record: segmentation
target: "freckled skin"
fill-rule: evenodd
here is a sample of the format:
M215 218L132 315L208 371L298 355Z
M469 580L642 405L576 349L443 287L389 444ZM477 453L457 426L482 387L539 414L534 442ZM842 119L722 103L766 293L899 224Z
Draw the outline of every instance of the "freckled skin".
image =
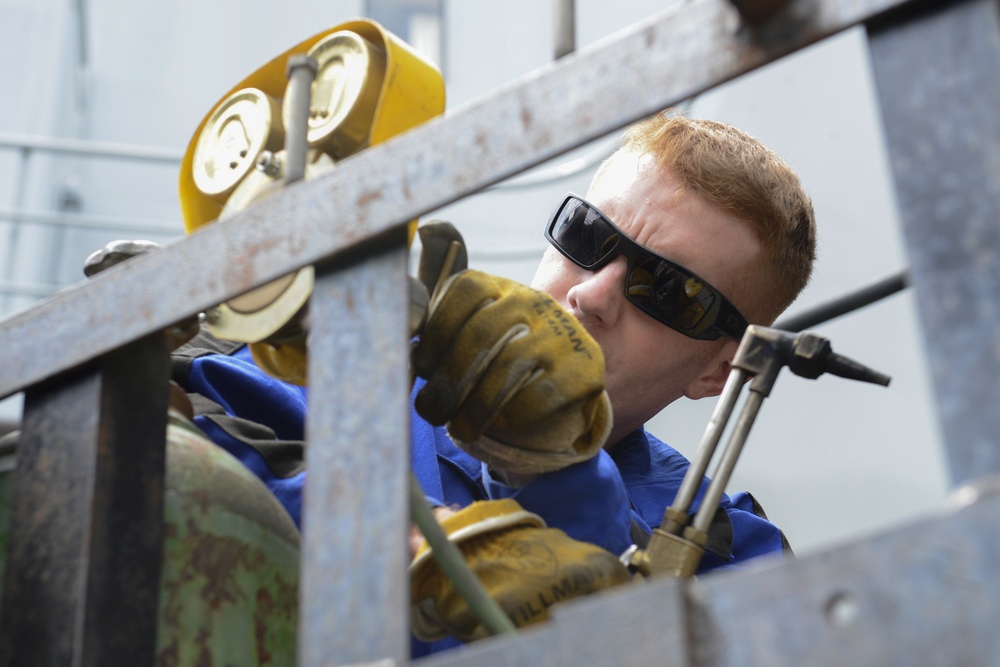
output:
M721 394L738 342L724 337L716 341L695 341L648 317L624 298L625 257L619 257L595 273L579 268L550 246L545 252L531 286L547 292L577 318L602 347L606 360L606 386L613 406L614 424L607 446L612 446L682 395L695 399ZM717 288L741 308L735 287L752 275L752 267L762 248L747 224L708 203L697 194L681 189L679 178L650 164L647 156L619 152L608 169L591 187L586 198L607 215L622 231L642 245L685 266Z

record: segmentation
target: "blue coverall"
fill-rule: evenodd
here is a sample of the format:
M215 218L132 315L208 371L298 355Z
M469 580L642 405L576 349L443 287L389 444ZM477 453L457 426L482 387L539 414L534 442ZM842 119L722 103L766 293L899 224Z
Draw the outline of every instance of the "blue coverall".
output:
M690 464L680 453L640 428L594 458L539 477L522 488L511 488L492 478L486 465L455 447L444 428L432 426L416 413L411 404L411 467L433 505L466 505L478 500L514 497L522 507L541 516L550 527L561 529L574 539L590 542L618 555L661 523L665 508L671 503ZM172 377L191 394L196 410L195 422L211 439L231 453L258 476L286 508L296 524L300 524L302 491L306 477L303 450L307 389L276 380L257 368L247 347L213 340L203 334L177 352ZM746 492L723 497L709 533L709 541L698 573L788 549L781 531L767 520L756 501ZM696 511L708 479L703 481L692 511ZM414 655L434 649L418 643ZM423 385L418 378L413 394Z

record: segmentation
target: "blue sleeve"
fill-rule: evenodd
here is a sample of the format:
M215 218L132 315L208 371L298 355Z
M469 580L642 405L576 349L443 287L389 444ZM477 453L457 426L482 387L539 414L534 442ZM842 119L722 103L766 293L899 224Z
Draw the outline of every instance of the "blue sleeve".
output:
M554 472L543 474L520 489L507 486L490 475L487 466L483 465L483 478L486 491L491 499L513 498L525 509L541 516L548 526L561 529L574 539L595 544L618 556L633 544L630 536L631 516L629 500L621 477L613 460L602 450L597 456Z
M422 486L425 495L433 506L457 506L464 507L475 501L487 499L482 483L480 462L458 448L449 437L444 427L431 425L418 414L413 406L413 399L426 382L418 377L411 394L410 411L411 453L411 469Z
M306 403L306 388L279 381L267 375L256 366L247 348L243 347L231 356L216 354L202 356L193 360L184 385L189 393L197 394L218 405L221 410L218 414L212 412L195 415L195 424L215 443L235 457L266 485L286 509L297 526L301 526L301 498L306 475L303 469L302 452ZM266 427L256 442L237 429L239 420ZM262 453L269 447L276 455L287 457L279 448L293 448L292 461L285 460L280 467L268 461Z
M279 440L304 440L305 416L307 397L305 388L280 381L266 374L254 363L248 347L244 346L231 356L217 354L199 357L193 360L187 379L186 390L200 394L222 406L227 414L264 424L271 428Z
M202 396L216 404L218 413L199 414L194 421L211 440L234 456L263 481L285 507L296 523L300 526L302 494L306 476L302 458L307 402L306 389L274 379L256 366L247 348L243 347L232 355L212 354L194 359L184 383L188 391ZM480 481L480 463L457 448L448 437L444 428L432 426L416 414L411 402L410 426L411 436L411 467L432 506L447 505L465 506L486 497ZM276 466L276 458L290 447L295 447L292 457L298 456L297 466L285 461ZM248 436L239 419L265 428L255 439ZM423 384L419 381L414 394Z
M729 505L725 508L732 522L734 531L733 554L733 561L739 563L748 559L767 554L781 553L790 550L781 530L767 519L757 501L748 492L737 492L729 497Z

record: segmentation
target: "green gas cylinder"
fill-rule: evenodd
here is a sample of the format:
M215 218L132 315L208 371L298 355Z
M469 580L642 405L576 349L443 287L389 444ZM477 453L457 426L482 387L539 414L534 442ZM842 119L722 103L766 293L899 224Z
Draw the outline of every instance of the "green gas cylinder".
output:
M197 665L265 667L295 665L300 536L294 522L266 486L234 457L210 441L191 421L187 396L173 385L167 431L163 563L161 572L156 654L157 667ZM0 583L3 577L17 436L13 433L0 441Z

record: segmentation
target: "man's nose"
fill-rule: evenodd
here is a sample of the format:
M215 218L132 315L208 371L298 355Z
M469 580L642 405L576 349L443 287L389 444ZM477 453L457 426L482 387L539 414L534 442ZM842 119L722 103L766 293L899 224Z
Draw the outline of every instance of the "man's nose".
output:
M583 272L583 279L568 290L567 295L568 305L585 325L596 324L605 328L610 328L618 321L626 304L624 297L623 290L627 262L625 256L619 256L596 272Z

